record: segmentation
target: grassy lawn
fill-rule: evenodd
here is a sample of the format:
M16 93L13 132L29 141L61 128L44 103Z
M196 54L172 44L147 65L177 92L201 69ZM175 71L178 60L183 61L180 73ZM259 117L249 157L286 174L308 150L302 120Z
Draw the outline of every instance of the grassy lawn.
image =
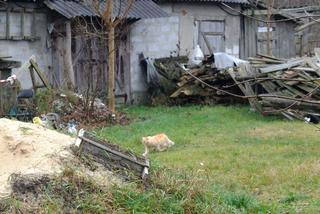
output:
M133 107L122 109L130 114L135 118L133 123L127 126L120 126L108 127L97 131L98 135L139 153L143 153L143 147L140 141L142 136L152 135L164 132L177 144L166 152L150 154L153 177L157 179L166 179L155 189L143 192L132 190L125 192L119 191L116 195L118 206L124 207L129 213L150 212L179 212L179 206L184 206L183 212L214 213L320 213L320 147L319 140L320 132L313 126L297 121L287 121L281 118L265 117L250 111L248 107L208 107L192 106L190 107ZM192 208L185 208L184 196L177 196L177 191L181 190L183 195L188 194L188 186L192 188L197 188L196 197L190 196L194 204ZM183 176L190 177L188 182L182 182L186 189L182 190L175 187L171 193L169 189L170 185L178 185ZM168 172L168 177L164 174Z

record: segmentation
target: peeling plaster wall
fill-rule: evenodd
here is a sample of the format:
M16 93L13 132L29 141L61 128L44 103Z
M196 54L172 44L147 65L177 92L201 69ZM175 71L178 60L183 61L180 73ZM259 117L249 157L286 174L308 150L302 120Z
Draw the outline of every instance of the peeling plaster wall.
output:
M34 55L37 62L40 68L46 73L50 72L52 65L52 57L51 50L47 48L47 42L48 34L47 28L48 26L46 13L39 11L35 13L35 25L31 26L31 20L25 18L25 33L29 33L27 27L34 27L35 36L40 38L34 41L20 40L6 40L4 39L0 40L0 56L12 56L11 60L21 61L22 65L26 61L33 55ZM22 88L28 89L32 87L32 85L30 77L29 72L17 72L17 69L13 69L13 73L16 73L21 83ZM11 35L13 35L20 30L20 21L12 21L13 24L10 24L10 29ZM26 68L25 71L29 71ZM27 7L31 5L26 5Z

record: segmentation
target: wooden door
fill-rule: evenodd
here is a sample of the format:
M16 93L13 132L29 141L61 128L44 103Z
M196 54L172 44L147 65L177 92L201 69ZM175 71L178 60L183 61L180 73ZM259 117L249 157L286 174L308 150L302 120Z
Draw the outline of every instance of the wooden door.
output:
M209 20L202 20L204 21L199 21L199 39L198 37L199 44L204 54L207 55L217 52L225 52L225 22L223 21Z
M263 23L262 24L260 23L257 30L257 52L260 54L268 55L268 30L267 26ZM279 57L278 45L276 28L275 27L271 27L270 29L271 33L271 51L273 56L275 56Z

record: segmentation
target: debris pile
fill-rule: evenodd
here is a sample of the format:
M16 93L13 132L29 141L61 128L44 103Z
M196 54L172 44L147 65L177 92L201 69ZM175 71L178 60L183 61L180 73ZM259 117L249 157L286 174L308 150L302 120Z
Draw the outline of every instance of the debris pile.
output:
M233 85L234 83L232 78L226 69L219 69L213 66L212 59L208 58L199 66L190 68L186 68L187 58L179 57L156 59L154 63L155 67L160 75L160 87L155 87L158 91L152 95L155 96L159 96L159 94L165 94L165 96L170 97L169 103L181 104L182 103L204 103L208 104L227 103L238 103L244 101L233 96L229 96L228 93L219 90L217 90L223 88L228 92L242 95L242 93L237 86L228 87L229 85Z
M237 82L245 95L250 96L254 95L258 96L257 99L251 99L251 103L255 108L257 110L264 114L281 114L290 119L304 119L305 115L319 115L320 105L320 66L318 58L315 57L311 58L310 57L290 59L289 60L279 59L273 57L260 55L260 56L254 58L250 58L250 62L252 66L240 66L241 72L235 73L238 78L242 80L242 82ZM246 84L251 87L254 91L248 90Z
M206 104L226 103L231 104L249 101L252 108L264 115L271 114L281 114L290 119L304 119L306 115L320 116L320 61L318 57L311 57L288 59L281 59L264 55L259 55L249 58L247 62L234 59L230 60L222 54L214 54L208 58L204 59L201 65L189 68L186 65L187 61L184 57L174 58L155 59L154 65L159 76L160 81L150 81L151 88L153 91L153 96L159 96L159 94L165 94L170 102L175 104L188 103L200 103L205 100ZM173 102L178 100L183 100L183 102Z
M60 117L60 128L64 128L70 126L70 124L76 125L77 129L86 128L103 127L112 124L119 124L124 125L129 123L129 119L125 113L119 112L114 113L107 108L107 107L100 99L89 96L85 97L71 92L62 93L57 91L49 95L49 98L40 98L39 104L44 100L48 100L48 106L44 109L40 110L40 113L45 113L52 112L58 114ZM44 96L48 96L46 93Z

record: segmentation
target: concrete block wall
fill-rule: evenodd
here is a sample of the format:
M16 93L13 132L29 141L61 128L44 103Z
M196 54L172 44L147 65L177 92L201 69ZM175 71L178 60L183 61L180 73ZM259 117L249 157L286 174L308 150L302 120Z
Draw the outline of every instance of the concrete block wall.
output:
M179 17L175 16L170 17L149 19L143 19L138 21L131 26L130 35L130 64L131 86L132 95L131 99L134 104L139 104L148 102L147 91L148 88L146 80L146 74L142 71L139 60L139 54L143 53L145 57L158 58L167 57L171 55L176 56L178 51L179 37Z
M225 52L239 58L240 52L240 42L241 28L240 30L241 17L236 15L234 16L229 14L225 11L221 9L218 4L205 2L200 3L182 2L177 3L161 3L160 5L162 9L173 16L179 16L180 22L179 30L180 48L180 55L186 55L192 51L194 47L198 44L198 27L196 24L197 21L202 20L225 20ZM240 5L232 5L237 10L241 10Z

